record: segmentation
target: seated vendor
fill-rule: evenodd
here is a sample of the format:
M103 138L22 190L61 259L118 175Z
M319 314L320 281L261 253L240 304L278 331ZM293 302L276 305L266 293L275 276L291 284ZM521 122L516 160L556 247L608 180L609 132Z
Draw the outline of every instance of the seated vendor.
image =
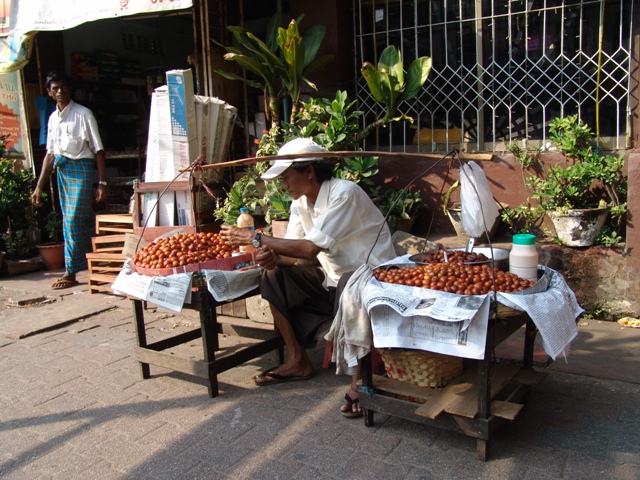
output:
M230 226L222 226L222 235L228 243L239 245L251 244L260 249L256 256L257 262L265 269L261 283L261 294L269 303L276 327L280 332L287 348L287 358L283 364L259 374L255 379L257 385L264 386L288 381L305 380L314 377L314 368L305 349L314 347L319 329L334 318L338 304L336 287L342 275L353 272L366 263L373 267L395 258L390 232L382 214L361 187L350 181L333 178L333 163L328 159L307 157L275 161L262 178L269 181L281 176L284 188L292 195L289 224L285 238L277 238ZM284 144L279 151L281 155L316 152L321 154L327 151L311 139L299 138ZM357 379L355 375L340 412L349 417L362 416L362 411L358 402ZM300 260L318 260L319 265L310 265Z

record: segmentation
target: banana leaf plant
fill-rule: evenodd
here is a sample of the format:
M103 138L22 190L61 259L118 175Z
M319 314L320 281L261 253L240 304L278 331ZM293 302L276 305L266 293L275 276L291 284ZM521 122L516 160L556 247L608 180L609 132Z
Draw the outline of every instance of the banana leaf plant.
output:
M237 46L226 46L213 42L227 50L224 60L236 62L242 69L255 75L256 79L244 77L217 68L215 72L230 80L241 80L251 87L263 90L269 119L275 125L280 124L280 107L287 95L291 100L291 113L298 112L300 104L300 96L304 83L317 91L316 85L307 76L327 65L335 56L326 54L316 59L317 54L327 29L322 25L313 25L300 34L298 26L304 16L292 20L286 29L279 27L281 16L276 14L268 23L266 41L264 42L241 26L231 26L227 27L236 40ZM285 121L291 117L290 112L285 112Z
M394 121L406 120L413 123L413 119L401 113L397 115L398 106L403 102L414 98L423 86L431 71L432 61L430 57L423 56L416 59L411 63L405 75L401 52L399 48L391 45L385 48L381 54L377 66L375 66L369 62L365 62L361 68L361 72L374 99L385 107L383 116L365 127L359 135L360 140L364 139L376 128Z

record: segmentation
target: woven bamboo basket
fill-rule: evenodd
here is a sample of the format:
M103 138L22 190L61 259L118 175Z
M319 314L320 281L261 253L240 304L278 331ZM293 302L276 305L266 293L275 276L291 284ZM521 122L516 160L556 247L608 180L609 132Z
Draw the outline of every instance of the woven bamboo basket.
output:
M448 382L460 375L463 370L463 358L450 356L427 351L406 349L378 349L383 360L387 374L389 378L407 382L420 386L434 388L440 388L446 386Z

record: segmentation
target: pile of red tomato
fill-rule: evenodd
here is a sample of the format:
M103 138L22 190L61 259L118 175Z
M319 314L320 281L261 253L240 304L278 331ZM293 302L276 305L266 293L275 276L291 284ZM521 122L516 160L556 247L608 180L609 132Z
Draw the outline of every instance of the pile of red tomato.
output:
M220 233L208 232L198 232L200 233L177 234L157 240L136 252L132 258L134 265L139 267L153 269L178 267L200 262L200 263L232 257L232 253L238 252L239 247L226 244Z
M374 270L374 275L377 280L388 283L427 288L463 295L482 295L494 290L495 283L495 290L506 293L520 291L533 286L536 282L521 278L509 272L504 272L496 268L492 270L487 264L477 265L467 265L459 263L434 263L422 265Z

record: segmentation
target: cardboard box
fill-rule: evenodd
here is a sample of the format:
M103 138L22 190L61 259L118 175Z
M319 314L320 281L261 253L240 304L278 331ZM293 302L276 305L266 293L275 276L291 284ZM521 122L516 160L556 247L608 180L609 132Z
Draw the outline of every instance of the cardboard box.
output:
M176 191L176 197L177 215L178 225L183 226L191 226L195 225L195 221L193 212L194 210L192 204L191 191Z
M193 87L193 78L191 70L171 70L166 72L167 85L169 93L171 124L171 133L174 138L187 139L191 139L197 137L195 114L194 94Z
M170 109L168 86L163 86L155 89L152 95L150 112L147 151L147 159L145 177L145 182L167 181L171 181L175 176L173 161L173 150L171 130Z
M150 243L144 239L140 236L132 233L126 233L125 236L124 246L121 254L127 258L131 258L137 251L147 246Z
M220 111L224 107L225 102L215 97L208 97L195 95L196 122L198 138L199 154L204 156L204 164L211 164L219 161L216 155L216 148ZM214 169L209 169L205 171L204 181L210 182L222 180L222 172Z
M197 212L209 212L214 210L215 206L215 201L205 190L194 193L196 204L195 209L193 208L192 199L192 193L185 191L176 191L176 203L177 209L178 225L185 226L191 226L195 225L194 211Z
M188 167L199 156L193 84L193 78L191 70L171 70L166 72L169 100L172 144L172 151L174 176L178 174L181 170ZM187 180L189 176L188 172L184 172L178 179Z

